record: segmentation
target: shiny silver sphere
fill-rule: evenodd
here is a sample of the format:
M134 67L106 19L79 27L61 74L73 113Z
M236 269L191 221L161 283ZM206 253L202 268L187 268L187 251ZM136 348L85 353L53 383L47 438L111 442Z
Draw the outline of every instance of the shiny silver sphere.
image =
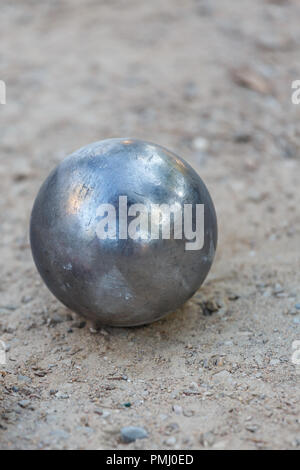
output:
M215 210L209 193L199 176L185 161L159 145L133 139L110 139L91 144L71 154L54 169L43 184L36 198L31 215L30 238L33 257L40 275L52 293L64 304L77 313L102 325L119 326L134 326L152 322L177 309L196 292L206 277L213 261L217 242L217 224ZM175 215L171 226L169 239L162 236L162 217L153 221L150 210L162 204L179 208L189 204L194 208L199 204L204 205L203 246L199 249L187 248L187 240L184 233L181 239L175 234ZM138 232L136 237L124 236L124 227L121 235L120 196L126 199L128 208L134 204L140 204L149 209L149 233ZM116 208L116 229L109 232L110 221L103 229L108 232L104 237L99 236L99 223L109 214L100 211L107 203ZM151 224L160 223L159 238L153 238L150 232ZM197 222L195 209L192 216L193 228ZM136 218L129 214L127 224Z

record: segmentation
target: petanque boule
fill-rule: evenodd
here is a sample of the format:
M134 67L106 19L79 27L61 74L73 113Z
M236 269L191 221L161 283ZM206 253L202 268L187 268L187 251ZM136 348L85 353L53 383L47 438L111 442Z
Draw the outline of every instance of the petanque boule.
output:
M217 244L217 223L214 205L207 189L200 177L184 160L161 146L144 141L129 139L109 139L87 145L64 159L50 174L43 184L35 200L31 215L30 238L34 261L43 280L53 294L65 305L82 316L102 325L113 326L134 326L150 323L179 308L194 294L204 281L212 264Z

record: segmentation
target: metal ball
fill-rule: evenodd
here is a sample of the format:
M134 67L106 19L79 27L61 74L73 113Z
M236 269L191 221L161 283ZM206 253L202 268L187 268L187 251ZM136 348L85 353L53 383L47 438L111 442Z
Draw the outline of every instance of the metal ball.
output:
M119 326L134 326L150 323L179 308L194 294L206 278L214 257L217 241L217 224L214 206L207 189L200 177L184 160L161 146L139 140L125 139L109 139L88 145L71 154L54 169L45 181L36 198L31 215L30 236L33 257L40 275L52 293L64 304L77 313L102 325ZM200 248L190 236L191 229L196 233L197 215L197 207L204 207L203 218L203 242ZM167 208L176 208L182 215L182 238L175 227L175 213L162 212L162 204ZM137 224L137 217L141 215L141 211L130 212L130 206L146 208L148 212L143 220L144 225L148 221L148 233L143 224ZM193 217L187 236L184 216L189 213ZM167 230L163 233L164 216L170 224L169 239ZM115 208L115 221L113 211L104 211L107 204ZM136 233L132 229L129 237L129 226L135 220ZM132 206L137 203L144 206Z

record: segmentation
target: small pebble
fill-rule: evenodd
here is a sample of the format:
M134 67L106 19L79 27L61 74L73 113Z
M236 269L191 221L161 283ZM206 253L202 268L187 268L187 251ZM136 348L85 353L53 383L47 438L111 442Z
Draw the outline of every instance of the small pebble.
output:
M182 407L178 405L173 405L172 408L175 414L180 415L182 414Z
M199 390L198 389L198 384L195 382L191 382L190 385L190 390L195 391Z
M129 443L133 442L138 439L143 439L148 437L148 433L147 432L144 428L135 426L126 426L121 429L121 437L124 443Z
M20 382L31 383L32 381L33 380L29 377L22 375L18 375L17 380Z
M275 366L279 364L280 364L280 360L278 359L273 359L270 361L270 365L273 366Z
M279 296L278 295L283 293L284 291L284 290L281 284L277 283L276 283L273 290L273 295Z
M215 441L215 438L213 433L211 432L207 432L202 434L201 433L200 439L200 443L205 447L209 447L213 445Z
M30 401L28 400L22 400L18 402L18 405L22 408L26 408L30 405Z
M200 137L196 137L193 141L193 146L196 150L205 151L207 150L209 145L208 140L204 138L199 136Z
M102 417L103 418L107 418L111 413L107 410L103 410L99 408L95 408L94 411L94 413Z
M250 432L253 433L255 433L257 431L258 427L255 425L249 425L251 426L246 426L246 427L245 429Z
M213 375L213 379L220 383L223 382L231 382L233 381L231 373L226 370L223 370Z
M70 396L66 393L59 391L55 393L56 398L61 399L68 399L69 397Z
M173 436L170 437L165 440L165 444L170 447L173 447L176 443L176 438Z

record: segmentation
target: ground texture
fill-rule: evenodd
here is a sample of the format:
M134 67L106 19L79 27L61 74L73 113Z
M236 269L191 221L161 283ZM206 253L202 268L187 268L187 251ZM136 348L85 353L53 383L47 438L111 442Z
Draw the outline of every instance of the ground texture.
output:
M1 77L7 84L7 105L0 105L0 173L1 177L0 224L0 339L6 343L7 364L0 367L0 448L5 449L65 449L204 448L227 449L296 448L300 446L299 367L292 362L293 341L300 340L299 280L300 252L300 154L299 107L291 103L291 82L300 78L299 49L299 1L228 0L196 1L165 0L53 1L28 0L17 2L2 0L0 17ZM180 310L150 326L128 329L106 328L97 332L61 305L45 288L33 264L28 241L28 224L32 204L40 184L52 168L68 154L91 141L120 136L136 137L160 143L186 158L205 180L215 202L219 223L219 246L213 268L202 289ZM129 444L122 443L120 429L126 425L141 426L148 432L148 438Z

